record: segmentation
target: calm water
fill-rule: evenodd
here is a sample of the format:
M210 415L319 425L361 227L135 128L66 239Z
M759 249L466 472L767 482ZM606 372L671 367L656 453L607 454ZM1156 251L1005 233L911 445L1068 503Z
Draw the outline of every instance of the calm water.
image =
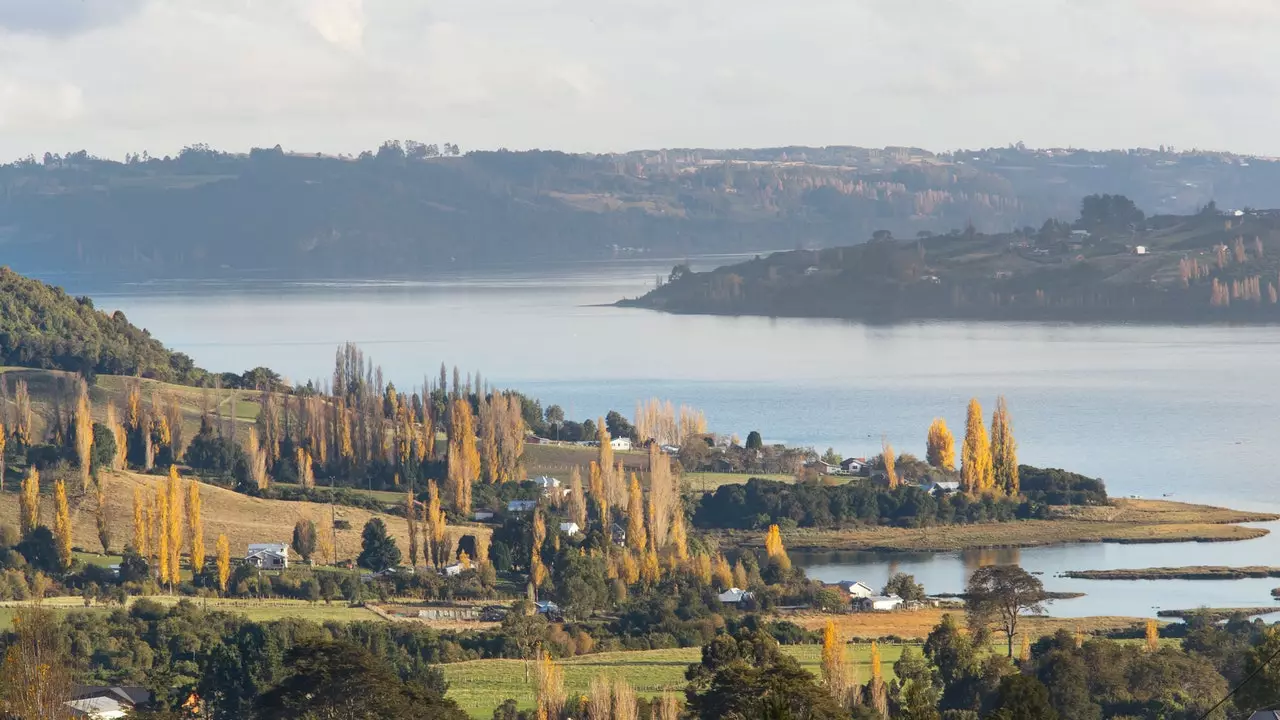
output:
M922 453L926 428L935 415L961 429L966 400L976 395L989 405L1002 392L1009 400L1023 462L1103 476L1112 494L1213 502L1247 508L1280 509L1280 475L1273 446L1280 435L1280 328L1095 327L1058 325L930 323L881 328L836 321L678 316L602 306L646 291L674 262L649 260L452 274L405 282L271 284L255 282L91 286L74 278L52 278L74 292L91 293L101 309L122 309L130 319L209 369L237 371L265 364L295 380L330 376L335 346L348 340L358 342L400 387L419 385L445 362L562 405L572 418L596 417L616 408L630 416L637 400L653 395L702 408L713 430L740 434L758 429L767 440L834 448L846 455L875 454L884 435L902 452ZM1057 614L1150 614L1155 606L1266 605L1279 581L1104 583L1052 578L1057 570L1190 564L1280 564L1280 538L1231 545L1079 546L1023 550L1019 562L1043 575L1049 589L1087 591L1089 598L1056 603ZM976 555L901 556L897 565L920 576L931 591L959 591ZM865 578L879 584L891 569L883 556L810 558L812 572L823 579ZM724 257L694 261L695 268L722 264Z

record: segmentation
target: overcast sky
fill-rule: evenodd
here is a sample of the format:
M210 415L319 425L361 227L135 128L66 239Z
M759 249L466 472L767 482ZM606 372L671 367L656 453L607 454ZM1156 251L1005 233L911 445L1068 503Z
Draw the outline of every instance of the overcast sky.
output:
M144 149L160 155L198 141L233 151L279 143L288 149L351 153L391 138L458 143L463 150L502 147L600 151L683 146L732 147L795 144L913 145L940 150L1024 142L1034 146L1132 147L1165 144L1280 155L1274 120L1280 107L1280 0L0 0L0 159L84 148L113 158Z

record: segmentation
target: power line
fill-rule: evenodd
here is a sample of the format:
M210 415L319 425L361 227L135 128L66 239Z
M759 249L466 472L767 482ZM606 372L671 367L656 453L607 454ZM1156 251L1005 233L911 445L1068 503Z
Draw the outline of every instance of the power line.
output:
M1278 649L1269 656L1252 672L1233 688L1216 704L1198 718L1198 720L1206 720L1216 710L1235 695L1239 690L1261 672L1274 660L1280 656L1280 649Z

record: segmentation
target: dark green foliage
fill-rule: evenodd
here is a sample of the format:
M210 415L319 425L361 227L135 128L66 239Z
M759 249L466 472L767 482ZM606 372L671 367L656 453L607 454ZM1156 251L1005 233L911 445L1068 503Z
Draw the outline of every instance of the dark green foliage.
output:
M194 469L201 472L202 477L209 475L219 475L230 478L240 486L248 485L250 480L249 460L243 448L237 443L218 434L206 416L202 420L200 430L190 443L185 454L185 462Z
M749 432L746 441L746 449L751 450L759 450L763 448L762 436L758 431L754 430Z
M939 497L913 486L902 486L896 489L878 488L866 483L826 486L815 483L789 484L752 477L745 485L727 484L702 497L694 517L695 526L706 528L760 529L770 524L791 522L800 527L830 528L843 526L888 524L910 527L973 522L1007 521L1031 516L1033 509L1029 503L986 495L975 499L959 492Z
M1132 226L1139 229L1145 218L1145 214L1128 198L1122 195L1101 194L1087 196L1081 201L1080 224L1087 228L1127 229Z
M883 588L882 595L896 594L904 600L910 600L923 601L926 596L924 586L916 582L913 575L899 572L894 574Z
M63 569L59 558L56 539L50 529L42 525L33 529L16 547L17 551L25 558L28 565L34 569L42 571L48 574L60 574Z
M400 565L401 553L394 540L388 534L384 523L380 518L374 517L366 523L362 532L362 550L357 559L357 564L361 567L375 571L379 571Z
M316 548L316 527L313 521L304 518L297 521L293 530L292 547L305 561L309 561Z
M606 424L606 428L611 438L627 438L636 439L636 432L634 426L620 413L614 410L610 410L607 414L605 420Z
M167 381L194 384L206 375L181 353L172 353L145 331L133 326L119 310L110 316L96 310L88 298L73 298L62 290L23 276L5 267L0 269L0 362L7 365L74 371L89 376L96 374L135 375Z
M584 618L606 607L610 599L605 560L602 556L586 554L571 546L565 546L554 564L553 581L556 599L569 617Z
M1016 674L1005 678L1000 686L996 712L991 716L994 720L1058 720L1058 715L1049 702L1049 691L1035 676Z
M1008 657L1012 657L1014 638L1020 618L1025 614L1042 612L1046 594L1041 581L1017 565L993 565L980 568L971 575L966 588L966 612L970 615L970 626L995 623L1006 636Z
M1019 472L1021 492L1030 500L1050 505L1105 505L1108 501L1105 485L1101 480L1058 469L1043 469L1025 465L1019 465Z
M812 674L802 669L795 659L782 653L773 638L760 631L741 631L736 635L720 634L703 647L701 662L690 666L686 672L688 708L700 718L769 718L803 720L835 719L845 717L844 713Z
M114 433L102 423L93 423L93 439L90 456L91 467L94 471L105 467L109 468L113 462L116 451L116 439Z
M286 653L285 662L291 673L258 700L259 717L265 720L290 720L303 717L337 717L358 719L415 720L466 720L466 716L452 701L405 682L370 652L359 645L330 641L307 641Z

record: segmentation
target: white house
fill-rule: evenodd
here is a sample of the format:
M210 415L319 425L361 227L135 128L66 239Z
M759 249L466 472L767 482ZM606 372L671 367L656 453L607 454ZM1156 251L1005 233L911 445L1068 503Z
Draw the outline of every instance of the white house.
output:
M443 574L446 576L457 576L461 574L465 568L462 563L457 562L447 565L443 569Z
M899 610L903 605L903 600L897 594L892 594L887 596L871 596L859 599L856 604L857 608L865 612L881 612Z
M617 450L628 451L632 449L632 442L630 438L626 437L621 437L617 438L613 438L610 443L612 449Z
M1142 245L1134 246L1134 254L1139 255L1144 255L1148 254L1148 248Z
M473 514L473 519L476 521L481 521L492 520L494 517L494 513L491 511L474 511Z
M929 493L938 492L943 494L960 491L960 483L956 481L929 481L921 484L921 489Z
M564 522L559 525L560 531L572 536L578 535L581 531L580 526L575 522Z
M532 481L541 488L545 490L558 487L562 484L559 479L543 475L533 479Z
M727 604L737 604L751 598L753 593L734 587L718 595L720 602Z
M95 696L64 702L70 709L69 716L77 718L88 718L92 720L115 720L129 717L129 708L114 698L102 696Z
M512 513L519 512L532 512L536 507L538 501L530 500L510 500L507 506L507 511Z
M839 583L839 587L855 599L867 598L871 596L875 593L874 589L868 585L860 581L851 581L847 580Z
M842 472L853 475L862 475L868 471L869 467L865 458L846 458L840 464L840 468Z
M272 570L277 569L286 569L288 565L288 543L255 543L248 545L248 551L244 558L244 562L256 568Z
M840 466L831 464L821 460L817 460L805 464L805 469L813 470L823 475L833 475L842 469Z

